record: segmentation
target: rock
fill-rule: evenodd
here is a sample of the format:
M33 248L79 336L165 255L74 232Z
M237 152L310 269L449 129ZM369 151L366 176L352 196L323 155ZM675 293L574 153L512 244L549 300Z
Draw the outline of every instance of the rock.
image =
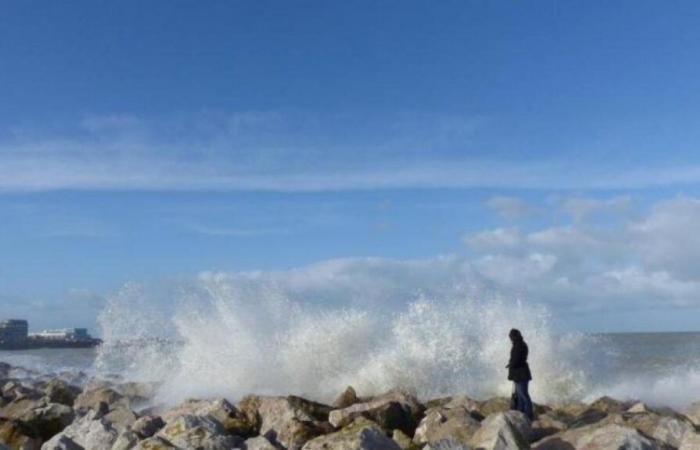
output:
M134 448L138 444L139 440L139 436L135 432L131 430L125 430L118 436L111 449L112 450L130 450Z
M45 444L42 446L42 450L85 450L83 447L77 444L71 439L65 436L61 436L60 438L54 441L50 444Z
M179 450L179 449L166 440L159 437L155 436L142 441L140 441L132 450Z
M140 439L145 439L153 436L161 429L165 426L165 423L161 417L157 416L145 416L138 419L132 424L131 429L138 435Z
M262 436L259 436L254 438L250 438L245 441L244 446L245 450L277 450L277 448L266 438Z
M472 446L478 449L489 450L520 450L529 449L530 424L526 416L522 413L518 411L506 411L492 414L485 418L471 440Z
M294 396L285 397L263 396L249 396L240 401L237 406L248 422L258 433L274 443L279 444L289 449L298 450L309 440L330 430L325 424L330 410L329 406L313 402Z
M244 437L254 436L257 432L255 424L250 421L246 415L225 399L224 398L212 400L199 400L191 399L186 401L174 408L167 411L163 414L163 420L167 423L181 416L186 415L206 416L218 420L229 433ZM251 414L256 415L257 412Z
M408 435L413 435L424 409L414 396L399 390L394 390L382 395L375 397L369 401L354 404L346 408L331 411L329 415L329 422L336 428L340 428L360 417L364 417L373 421L386 430L399 429Z
M76 398L81 392L80 388L71 385L61 379L56 378L51 380L44 388L44 395L48 397L51 402L63 404L72 407Z
M119 403L117 403L118 406L104 415L104 419L108 421L116 430L120 432L124 430L128 427L132 425L137 419L136 414L127 407L123 406Z
M447 438L432 444L429 444L424 447L423 446L423 450L471 450L471 447L461 443L456 440L451 438Z
M73 405L75 409L100 409L100 403L105 403L108 407L109 410L114 409L118 404L129 408L128 400L124 396L113 389L108 387L99 387L94 389L86 390L76 397Z
M13 449L30 450L40 450L42 441L37 432L31 427L16 419L8 419L0 417L0 442L1 442Z
M530 441L533 442L537 441L551 435L558 433L567 429L566 419L561 417L555 412L543 414L538 416L536 420L532 422L531 427Z
M34 389L24 385L17 381L9 381L3 385L2 390L2 397L12 401L24 398L29 398L36 399L42 397L41 393Z
M694 432L690 432L685 435L682 440L678 450L695 450L700 449L700 433Z
M228 434L221 424L217 420L207 416L183 415L167 423L164 428L158 432L157 437L164 439L174 446L189 449L214 450L227 450L236 447L244 441L241 438Z
M616 450L623 449L646 450L661 450L662 447L639 433L636 429L622 426L615 424L610 424L596 429L591 433L584 436L577 441L576 448L591 450Z
M420 445L426 444L432 444L450 438L456 442L467 445L476 431L480 428L480 423L465 406L466 403L452 400L441 407L428 409L415 431L413 442Z
M417 450L420 448L418 445L414 444L410 436L407 435L400 430L397 429L393 431L392 438L402 450Z
M60 439L66 437L72 440L78 445L91 450L109 450L117 438L118 433L107 420L100 416L97 411L91 410L86 414L78 418L60 433L56 435L50 440L42 446L42 450L52 449Z
M9 376L11 369L12 371L12 366L8 363L4 362L0 362L0 379L2 378L6 378Z
M692 404L686 409L685 414L696 426L700 426L700 401L699 401Z
M397 443L387 437L378 425L362 417L358 417L355 421L338 431L317 437L309 441L303 446L303 450L401 450Z
M646 404L642 402L637 402L628 409L627 410L628 413L645 413L650 412Z
M41 407L33 409L22 415L19 419L36 430L42 440L48 440L60 432L72 422L74 418L74 414L72 408L63 404L55 403L49 403Z
M483 401L479 401L475 402L473 406L470 410L476 412L483 418L495 413L502 412L506 412L510 410L510 399L502 397L496 397Z
M113 386L113 389L120 393L129 400L131 404L137 404L145 402L153 398L156 392L156 385L151 383L127 382L125 383L121 383Z
M333 402L332 406L336 409L340 409L345 408L354 404L358 402L359 400L357 396L356 392L352 386L348 386L342 394Z
M607 396L604 396L599 398L593 402L589 405L589 409L593 409L607 413L621 413L625 411L631 407L634 404L630 402L623 402L612 398Z
M694 425L683 416L664 416L652 412L639 414L641 413L632 414L628 413L611 415L610 418L603 421L607 426L607 422L622 426L634 428L645 435L674 448L679 446L684 435L688 432L694 431Z

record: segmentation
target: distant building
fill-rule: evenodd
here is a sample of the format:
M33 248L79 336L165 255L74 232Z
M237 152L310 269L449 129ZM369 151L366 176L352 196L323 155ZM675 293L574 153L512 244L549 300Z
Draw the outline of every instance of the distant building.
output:
M45 330L38 333L34 333L29 336L33 339L53 340L68 341L80 341L92 339L86 328L68 328L62 329Z
M0 343L13 345L16 344L22 344L26 342L28 337L28 323L26 320L14 319L0 321Z

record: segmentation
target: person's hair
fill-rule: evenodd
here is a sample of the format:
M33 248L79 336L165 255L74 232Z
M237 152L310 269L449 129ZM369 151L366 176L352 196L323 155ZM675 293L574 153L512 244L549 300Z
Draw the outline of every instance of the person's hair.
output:
M518 329L511 329L509 333L509 337L513 340L523 340L523 337L521 333Z

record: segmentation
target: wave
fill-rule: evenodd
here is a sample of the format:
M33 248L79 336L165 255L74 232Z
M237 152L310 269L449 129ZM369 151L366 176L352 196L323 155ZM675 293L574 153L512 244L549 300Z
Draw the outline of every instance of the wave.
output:
M172 404L187 397L226 396L235 399L250 393L302 395L328 402L350 384L365 396L397 387L413 390L421 399L466 392L477 397L509 394L511 387L506 378L510 328L520 328L531 348L530 364L537 382L532 385L532 395L540 401L556 401L585 396L591 338L578 334L561 335L553 331L551 315L543 307L500 297L472 282L458 259L445 258L432 263L444 266L442 272L420 261L358 260L338 260L283 272L205 273L194 279L149 285L129 284L112 297L99 319L105 341L95 364L101 373L119 372L129 379L160 382L159 401ZM126 346L119 344L126 340L137 341L139 345Z

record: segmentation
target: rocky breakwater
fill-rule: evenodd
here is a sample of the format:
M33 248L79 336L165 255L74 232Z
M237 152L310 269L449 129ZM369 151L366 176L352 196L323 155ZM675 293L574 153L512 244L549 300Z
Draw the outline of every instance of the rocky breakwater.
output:
M234 404L223 398L190 400L169 408L147 407L153 392L152 386L129 383L91 382L80 388L58 378L38 381L5 378L0 381L0 449L45 450L218 449L265 450L361 450L447 450L451 449L516 450L530 449L541 450L700 450L700 402L683 413L664 408L651 408L642 403L622 401L604 397L593 402L537 405L537 419L531 423L519 412L509 411L507 398L476 400L464 395L421 402L408 392L396 390L372 397L360 397L350 387L330 406L295 396L248 396Z

